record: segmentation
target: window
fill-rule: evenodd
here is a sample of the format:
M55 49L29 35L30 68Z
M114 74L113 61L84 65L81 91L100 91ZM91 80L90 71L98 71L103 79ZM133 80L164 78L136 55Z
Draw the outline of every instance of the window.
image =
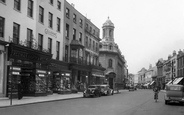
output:
M109 59L108 63L109 67L112 67L112 59Z
M59 56L60 48L60 42L58 40L56 43L56 59L59 60Z
M88 37L86 35L85 46L88 47Z
M95 50L95 41L93 41L93 50Z
M50 4L53 5L53 0L50 0Z
M112 50L112 45L110 45L109 48L109 50Z
M80 18L79 22L81 29L83 25L83 20L81 19Z
M90 27L90 32L92 32L92 27Z
M16 23L13 23L13 43L18 44L19 42L19 37L20 29L20 25Z
M1 17L0 18L0 37L4 37L4 29L5 19Z
M66 24L66 31L65 35L66 33L65 37L69 38L69 26L70 25Z
M68 45L65 45L65 62L68 62Z
M91 39L89 39L89 47L91 50Z
M93 34L95 35L95 30L93 30Z
M66 9L66 16L69 20L70 16L69 18L70 14L70 11L67 7Z
M88 30L88 24L86 24L86 30Z
M21 6L20 0L14 0L14 9L18 10L19 12L20 10L20 4Z
M0 0L0 2L6 3L5 2L5 0Z
M48 38L48 50L51 55L52 52L52 39L50 38Z
M32 30L31 29L27 29L27 46L31 48L32 46Z
M96 43L96 52L98 52L98 43Z
M77 18L75 13L74 15L73 13L73 22L76 23L76 18Z
M43 35L42 34L38 34L38 50L42 51L43 47Z
M40 5L39 7L39 22L44 23L44 7L43 9Z
M33 17L33 1L32 0L28 0L28 16Z
M49 12L49 21L48 19L49 23L49 27L52 28L53 24L52 23L53 18L53 14Z
M76 40L76 29L73 29L73 40Z
M59 0L57 3L57 7L60 11L61 9L61 2Z
M60 31L60 18L57 18L57 31L61 32Z
M80 31L79 36L79 42L82 43L82 33Z

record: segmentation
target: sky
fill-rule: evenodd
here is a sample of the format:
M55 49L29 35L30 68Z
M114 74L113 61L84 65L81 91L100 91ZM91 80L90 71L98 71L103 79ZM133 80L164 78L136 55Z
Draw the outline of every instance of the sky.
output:
M160 58L167 60L168 56L172 54L174 50L177 52L180 50L184 51L184 0L66 0L70 3L73 3L78 11L89 19L94 24L99 28L101 32L99 37L102 38L102 26L105 22L109 16L110 20L113 22L115 27L114 32L114 36L115 42L119 47L127 62L128 68L129 73L136 74L144 67L144 68L148 69L150 64L152 64L152 66L156 66L156 64Z

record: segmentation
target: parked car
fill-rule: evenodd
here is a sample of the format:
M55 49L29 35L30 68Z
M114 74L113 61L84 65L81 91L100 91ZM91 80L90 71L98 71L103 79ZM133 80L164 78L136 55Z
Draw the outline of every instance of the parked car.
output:
M129 89L129 91L134 91L135 90L134 86L130 86Z
M114 93L113 89L110 88L109 85L105 84L101 85L99 85L101 88L101 94L104 95L113 95Z
M165 104L168 104L172 102L178 102L183 104L184 106L184 86L183 85L179 85L171 84L170 85L166 85L166 92L164 98L165 96Z
M100 97L101 95L101 87L98 85L91 85L89 86L88 87L88 88L84 90L83 95L83 97L90 97L91 96L96 97Z

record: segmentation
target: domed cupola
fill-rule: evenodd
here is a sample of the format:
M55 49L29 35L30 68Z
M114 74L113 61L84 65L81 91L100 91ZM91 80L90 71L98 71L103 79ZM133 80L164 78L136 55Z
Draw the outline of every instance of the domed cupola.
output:
M106 26L110 26L114 27L114 25L109 18L108 16L108 18L104 24L103 23L103 27Z
M103 35L102 40L108 42L114 42L114 25L109 18L108 16L108 18L105 23L104 23L102 28L103 30Z

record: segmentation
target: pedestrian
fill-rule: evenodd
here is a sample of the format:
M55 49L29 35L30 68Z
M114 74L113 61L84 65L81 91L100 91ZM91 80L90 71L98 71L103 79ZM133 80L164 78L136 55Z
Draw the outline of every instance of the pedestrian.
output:
M22 90L22 86L21 81L18 81L18 100L22 99L23 97Z

